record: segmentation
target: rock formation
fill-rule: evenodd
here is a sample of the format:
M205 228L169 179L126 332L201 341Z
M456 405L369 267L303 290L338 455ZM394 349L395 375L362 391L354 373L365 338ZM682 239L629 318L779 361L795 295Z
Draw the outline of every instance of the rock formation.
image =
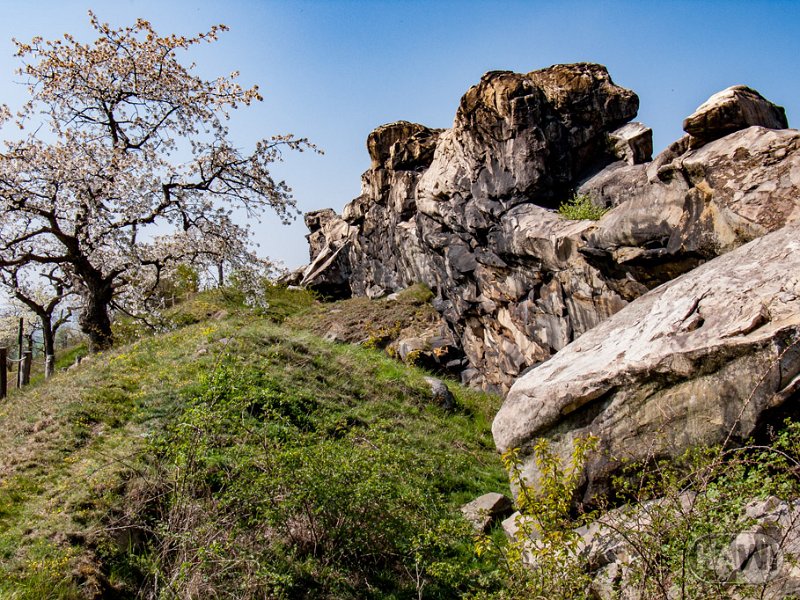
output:
M752 126L760 126L777 129L787 128L788 124L783 108L774 105L767 101L756 91L745 86L737 85L726 89L712 96L691 115L684 120L683 129L696 139L698 144L717 139L735 131Z
M548 437L556 454L568 461L575 437L591 433L599 438L600 448L585 467L587 499L603 489L622 461L640 461L654 457L677 456L690 447L745 440L800 398L800 222L758 239L709 262L643 296L559 352L553 358L516 381L493 423L493 434L499 451L520 447L524 453L534 439ZM524 462L526 476L535 482L537 473L535 462L530 454Z
M651 161L652 135L646 126L631 122L639 108L636 94L614 84L604 67L591 64L560 65L526 74L490 72L462 98L452 129L436 130L403 121L385 125L370 133L367 146L373 163L362 179L362 194L346 206L340 216L329 210L307 214L312 263L302 273L302 283L333 297L356 295L378 297L421 281L436 292L435 304L459 339L469 363L460 375L465 382L505 393L522 371L541 363L642 294L704 262L800 217L800 133L772 128L786 126L783 110L742 85L717 95L687 120L688 134ZM565 220L553 210L576 190L611 210L599 222Z

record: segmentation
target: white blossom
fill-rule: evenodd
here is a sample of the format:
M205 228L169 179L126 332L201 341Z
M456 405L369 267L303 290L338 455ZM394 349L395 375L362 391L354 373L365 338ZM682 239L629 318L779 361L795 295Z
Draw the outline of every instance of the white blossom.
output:
M250 218L258 218L268 207L286 223L297 212L287 184L273 179L268 168L286 150L316 149L307 141L286 134L259 141L249 155L233 145L224 124L232 110L261 99L257 86L245 88L236 82L237 72L207 82L178 60L177 54L198 44L214 42L226 28L221 25L193 37L158 35L147 21L141 19L129 27L113 28L90 13L90 23L100 36L91 44L83 44L69 35L49 42L37 37L27 44L15 40L31 99L17 112L17 122L27 133L21 140L8 142L0 158L0 267L10 268L32 264L58 266L82 297L81 326L97 350L112 343L108 308L115 304L134 312L143 308L141 302L164 273L181 261L205 267L223 262L234 265L255 258L248 246L249 230L230 220L233 209L243 209Z

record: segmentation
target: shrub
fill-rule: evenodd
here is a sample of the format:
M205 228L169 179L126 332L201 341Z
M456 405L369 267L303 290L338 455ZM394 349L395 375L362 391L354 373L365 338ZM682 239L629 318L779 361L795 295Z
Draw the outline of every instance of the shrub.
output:
M557 210L558 214L566 219L573 220L598 220L610 209L594 204L590 195L586 194L579 194L575 193L569 200L561 204Z
M571 516L573 501L587 457L598 446L596 437L577 438L569 464L564 465L552 451L546 440L538 440L533 449L536 463L540 474L535 485L524 477L518 448L509 450L502 457L513 487L517 489L516 504L520 513L516 520L516 537L504 547L499 547L488 536L478 536L476 553L494 552L501 555L500 564L508 565L505 589L499 594L499 598L569 598L575 600L585 598L591 582L585 558L580 553L580 536L576 531L577 527L589 521L589 515L582 515L577 518Z
M434 292L426 285L422 283L417 283L397 293L398 301L413 305L419 305L429 303L434 297Z
M535 486L523 477L518 449L507 452L503 458L513 485L518 488L517 503L520 510L517 537L505 548L496 549L488 537L478 539L478 552L499 551L508 566L506 588L501 598L546 597L583 598L594 597L592 567L577 529L594 521L605 533L604 548L614 548L616 556L628 556L613 579L605 583L615 590L628 589L640 598L709 598L716 597L763 598L775 591L769 582L747 580L753 574L738 572L735 565L722 577L718 560L711 560L729 553L729 543L741 532L762 531L779 543L778 552L783 552L792 537L769 523L758 524L747 515L747 505L771 497L792 502L800 495L800 423L786 421L784 430L773 436L768 445L751 445L735 449L695 448L677 459L649 461L645 464L631 465L614 482L617 503L627 503L601 515L602 506L592 513L574 515L573 500L588 453L595 449L594 439L577 439L570 463L564 466L551 452L547 443L539 440L533 447L539 476Z

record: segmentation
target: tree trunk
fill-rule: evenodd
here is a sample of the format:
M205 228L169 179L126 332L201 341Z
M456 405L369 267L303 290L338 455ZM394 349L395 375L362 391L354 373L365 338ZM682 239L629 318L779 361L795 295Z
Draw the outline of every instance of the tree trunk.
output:
M55 356L54 341L54 334L52 324L52 314L43 313L39 315L42 328L43 345L44 355L47 356Z
M109 349L113 344L113 336L108 308L113 296L113 288L110 281L84 281L83 306L79 319L79 324L83 333L89 337L89 351L94 353Z

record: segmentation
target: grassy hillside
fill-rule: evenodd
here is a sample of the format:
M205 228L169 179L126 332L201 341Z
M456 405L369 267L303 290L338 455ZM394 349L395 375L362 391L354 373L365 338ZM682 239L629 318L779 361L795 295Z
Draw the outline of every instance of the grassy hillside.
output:
M455 412L434 404L422 371L405 367L374 350L325 342L298 325L284 326L278 322L313 305L308 295L276 291L267 310L248 309L223 294L207 294L187 304L174 313L175 330L126 345L17 394L0 406L0 598L89 598L94 597L193 598L417 598L446 598L493 587L494 567L473 557L471 532L458 513L458 506L483 492L507 490L507 482L488 430L500 399L448 384L458 400Z

